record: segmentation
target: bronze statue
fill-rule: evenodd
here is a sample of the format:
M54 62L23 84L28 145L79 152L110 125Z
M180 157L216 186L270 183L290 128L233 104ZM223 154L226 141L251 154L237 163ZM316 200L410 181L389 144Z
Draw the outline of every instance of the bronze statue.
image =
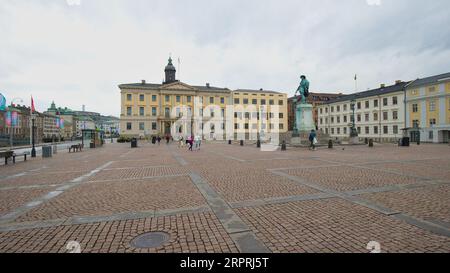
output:
M303 75L299 78L301 78L301 81L299 86L296 92L295 93L296 98L297 96L297 92L299 92L301 96L301 97L297 99L297 102L299 102L302 104L306 104L306 99L309 95L309 81L305 78L307 77Z

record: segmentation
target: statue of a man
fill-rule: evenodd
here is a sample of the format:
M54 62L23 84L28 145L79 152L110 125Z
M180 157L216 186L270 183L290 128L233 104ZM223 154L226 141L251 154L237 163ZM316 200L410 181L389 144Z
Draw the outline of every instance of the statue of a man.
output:
M298 98L297 102L301 102L301 104L306 104L306 99L309 95L309 81L305 78L307 77L303 75L299 78L301 78L301 81L299 86L296 92L295 91L295 96L297 96L297 92L299 92L301 96L302 97Z

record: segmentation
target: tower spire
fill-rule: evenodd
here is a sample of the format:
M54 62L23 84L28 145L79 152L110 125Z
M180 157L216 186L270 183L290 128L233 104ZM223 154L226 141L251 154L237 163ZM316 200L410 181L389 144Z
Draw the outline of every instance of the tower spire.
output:
M167 67L166 65L164 72L165 70L165 80L164 84L168 84L174 82L176 82L176 69L173 64L171 56L169 56L168 62Z

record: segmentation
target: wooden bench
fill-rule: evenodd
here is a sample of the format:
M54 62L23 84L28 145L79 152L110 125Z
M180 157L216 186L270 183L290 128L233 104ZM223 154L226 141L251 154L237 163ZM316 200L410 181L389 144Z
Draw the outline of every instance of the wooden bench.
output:
M27 155L26 153L18 155L16 154L12 151L3 151L5 152L0 152L0 158L5 158L5 165L9 164L8 163L8 159L12 157L13 161L13 163L14 165L16 161L16 157L21 156L23 156L25 162L27 159Z
M13 157L13 164L15 164L15 158L18 157L23 156L24 157L24 161L28 160L27 159L27 154L25 153L21 154L18 154L20 155L14 154Z
M0 152L0 158L5 158L5 165L9 164L8 163L8 159L11 157L13 157L14 153L13 151L3 151L5 152Z
M82 151L83 145L81 144L76 144L78 145L73 145L70 147L69 148L69 153L73 150L75 152Z

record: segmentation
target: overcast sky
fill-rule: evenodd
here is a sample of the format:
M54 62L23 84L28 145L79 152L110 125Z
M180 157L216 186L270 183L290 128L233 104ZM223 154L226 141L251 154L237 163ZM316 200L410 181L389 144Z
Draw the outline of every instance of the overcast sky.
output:
M397 80L407 80L450 72L450 1L446 0L288 0L192 0L186 1L154 0L0 0L0 92L6 96L8 103L13 98L23 98L28 106L30 95L34 96L37 109L44 112L53 99L57 105L79 110L84 104L88 110L119 116L120 110L120 93L117 84L139 82L144 78L147 82L162 83L165 67L170 52L178 67L177 58L181 57L181 69L176 75L185 83L195 85L209 84L220 87L276 90L292 95L298 86L300 74L308 75L313 92L350 93L355 90L353 77L357 73L359 90L378 87L380 83L390 84Z

